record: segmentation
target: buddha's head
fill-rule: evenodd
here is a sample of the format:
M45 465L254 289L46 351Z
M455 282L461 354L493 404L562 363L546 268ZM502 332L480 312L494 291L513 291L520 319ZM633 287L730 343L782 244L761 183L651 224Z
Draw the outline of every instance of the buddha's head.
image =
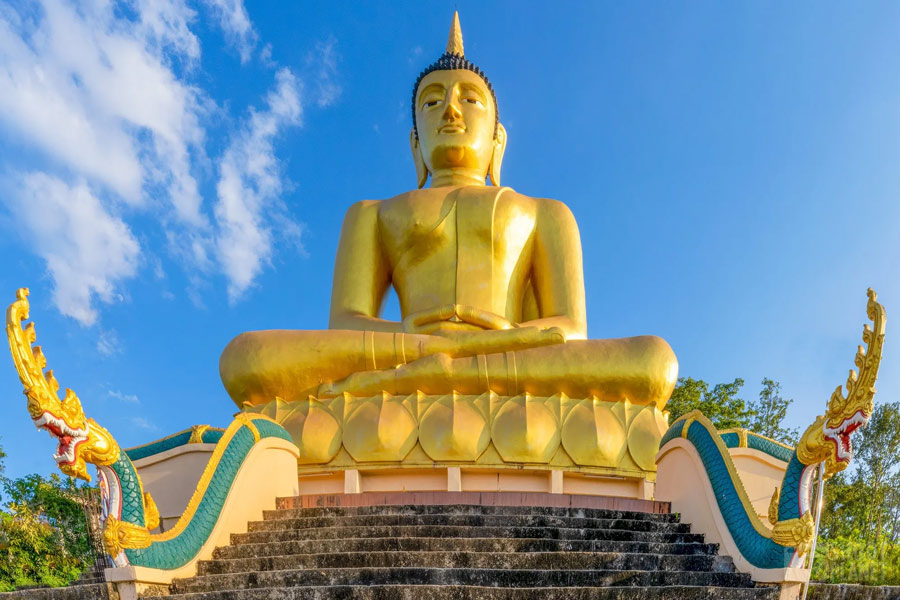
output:
M502 160L506 142L506 132L499 120L495 93L485 74L476 66L464 57L462 38L457 12L455 12L446 51L439 59L420 74L414 87L412 103L413 127L410 136L410 144L416 168L419 188L423 187L431 173L433 186L464 184L483 185L487 177L495 185L499 185Z

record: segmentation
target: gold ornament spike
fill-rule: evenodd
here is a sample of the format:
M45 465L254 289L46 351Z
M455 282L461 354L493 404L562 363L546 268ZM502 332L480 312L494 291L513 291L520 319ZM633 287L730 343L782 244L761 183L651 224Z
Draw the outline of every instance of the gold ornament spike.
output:
M856 429L867 424L874 410L873 398L876 392L875 385L882 357L886 321L884 308L877 300L877 295L870 287L868 291L867 316L871 323L864 325L862 338L865 345L859 346L853 360L858 372L850 369L846 384L846 394L842 386L837 387L830 398L825 415L818 417L807 429L798 442L796 449L798 460L806 466L825 461L824 480L828 479L848 466L853 456L850 436Z
M775 523L773 529L772 536L772 540L776 543L783 546L796 548L797 556L805 556L811 549L815 527L814 520L811 512L806 512L799 518L791 519Z
M454 11L453 19L451 25L446 50L446 54L455 54L461 57L464 56L463 40L459 18L458 11Z
M111 464L117 460L121 449L109 433L92 419L86 417L76 393L67 388L61 401L58 395L60 386L51 369L43 372L47 365L47 360L40 346L35 346L36 338L34 323L30 323L23 327L21 323L29 318L28 288L21 288L16 293L16 301L8 307L6 317L6 330L10 351L27 400L27 409L35 425L51 434L59 443L54 458L59 468L64 474L90 481L87 463L102 466Z
M774 526L778 521L778 508L780 497L780 489L776 486L768 508L768 517L770 525Z

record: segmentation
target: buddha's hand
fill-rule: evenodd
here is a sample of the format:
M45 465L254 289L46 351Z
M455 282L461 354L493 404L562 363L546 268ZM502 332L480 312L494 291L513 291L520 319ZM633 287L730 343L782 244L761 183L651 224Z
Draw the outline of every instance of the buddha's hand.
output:
M458 326L460 331L472 330L472 326L486 330L506 330L514 328L515 324L500 315L471 306L455 304L447 304L435 308L413 313L404 318L402 322L403 331L407 333L435 334L440 335L449 332L454 333L454 326Z
M454 332L446 334L456 345L454 356L468 356L520 350L537 347L564 343L566 339L563 330L557 327L542 329L537 327L527 326L503 330L485 331L470 331Z

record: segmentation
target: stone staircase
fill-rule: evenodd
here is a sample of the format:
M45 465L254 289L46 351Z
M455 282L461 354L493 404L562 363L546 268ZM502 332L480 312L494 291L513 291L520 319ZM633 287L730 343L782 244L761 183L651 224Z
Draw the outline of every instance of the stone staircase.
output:
M345 507L285 508L266 512L262 521L250 523L248 533L233 535L232 545L216 549L213 559L200 563L197 576L172 582L171 595L184 600L401 600L488 600L675 599L742 600L779 598L776 588L754 587L748 575L737 573L730 558L717 556L717 545L706 543L675 515L604 509L458 505L394 505Z

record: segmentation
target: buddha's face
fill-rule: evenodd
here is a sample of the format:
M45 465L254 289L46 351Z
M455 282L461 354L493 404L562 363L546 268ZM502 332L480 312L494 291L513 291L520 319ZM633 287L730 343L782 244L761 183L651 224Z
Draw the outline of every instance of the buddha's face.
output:
M496 116L496 109L490 92L482 78L469 70L439 70L428 74L420 83L416 99L416 121L422 158L429 172L433 174L442 169L464 168L477 171L483 180L490 166L495 144L494 136Z

